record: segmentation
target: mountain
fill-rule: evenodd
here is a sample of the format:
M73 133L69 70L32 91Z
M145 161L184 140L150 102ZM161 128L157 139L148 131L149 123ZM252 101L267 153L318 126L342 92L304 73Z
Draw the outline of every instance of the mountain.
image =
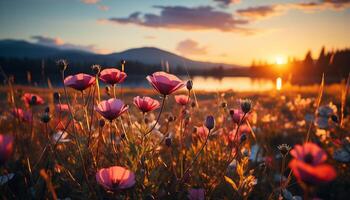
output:
M115 65L117 63L122 59L129 61L133 61L151 65L159 65L162 63L168 62L171 67L184 66L193 69L208 69L221 66L224 68L240 67L242 66L222 63L215 63L198 61L192 60L158 48L150 47L135 48L116 53L106 54L100 54L79 50L65 50L33 43L21 40L0 40L0 57L7 58L17 58L40 59L50 58L55 59L66 59L70 62L91 62L97 64Z

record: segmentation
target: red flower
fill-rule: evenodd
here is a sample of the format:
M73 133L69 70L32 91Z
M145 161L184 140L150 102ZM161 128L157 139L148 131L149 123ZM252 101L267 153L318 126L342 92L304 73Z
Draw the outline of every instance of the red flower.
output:
M125 79L127 76L128 75L124 72L121 72L120 70L113 68L109 68L101 71L99 78L105 83L113 85L118 83L122 83Z
M69 112L69 109L68 104L57 104L56 103L55 108L58 113L63 112Z
M323 162L328 158L326 154L320 147L313 143L306 143L302 145L297 145L289 152L294 158L289 164L289 166L292 170L296 178L300 181L311 184L323 183L331 181L336 178L336 172L334 168L330 165Z
M13 137L8 135L4 135L0 134L0 165L4 164L10 157L13 151Z
M127 111L128 107L128 106L124 104L121 100L113 98L108 99L110 100L105 100L100 102L95 109L98 113L99 113L105 118L109 120L112 120L118 117L126 111Z
M133 102L137 108L141 110L144 113L155 110L156 109L160 107L160 105L159 101L156 100L151 98L151 97L142 97L136 96L138 97L134 97Z
M86 89L92 85L95 84L95 77L92 76L87 74L81 73L78 74L69 76L64 79L64 85L68 87L70 87L77 90L82 91Z
M134 186L136 182L135 179L135 174L129 170L123 167L117 166L112 166L114 167L100 169L96 174L96 179L98 183L108 190L113 190L126 189Z
M11 112L13 116L18 118L23 121L27 122L31 122L32 118L32 116L31 112L25 111L24 111L20 108L15 108L14 110L13 108Z
M25 93L22 97L22 99L24 102L26 106L33 105L41 105L45 103L45 101L39 96L35 94L29 93Z
M154 88L156 90L161 94L166 95L172 94L172 93L181 88L184 87L184 83L177 77L175 75L169 74L165 72L156 72L149 76L146 77L149 82Z
M183 106L187 105L190 99L189 96L185 95L175 95L175 97L174 97L176 102L179 104Z

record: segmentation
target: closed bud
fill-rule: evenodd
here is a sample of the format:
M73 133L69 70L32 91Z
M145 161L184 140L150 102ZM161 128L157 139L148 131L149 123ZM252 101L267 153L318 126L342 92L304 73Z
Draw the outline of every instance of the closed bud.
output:
M227 107L227 103L226 102L222 102L221 105L222 108L226 108Z
M192 80L188 80L186 84L187 91L188 89L189 91L192 90L193 86L193 84Z
M229 113L232 117L235 113L234 109L230 109Z
M336 115L332 115L331 118L333 122L338 123L339 121L337 116Z
M240 138L240 143L244 143L242 142L246 141L247 137L246 134L242 134Z
M170 137L166 137L165 142L166 146L170 147L172 144L172 139Z
M125 65L126 64L126 60L123 59L120 61L121 65Z
M250 112L251 108L251 104L252 104L251 100L247 99L242 99L240 103L241 109L244 113L246 113Z
M196 105L196 103L194 102L193 103L192 101L191 106L193 109Z
M105 120L104 119L100 119L99 121L99 125L101 128L104 127L105 123Z
M55 92L53 95L54 100L56 103L60 102L60 94L61 93Z
M57 61L57 65L61 71L65 71L67 69L68 65L67 61L62 59Z
M215 126L215 120L213 116L212 115L208 115L210 116L207 116L205 121L205 125L208 129L209 131L213 129Z
M45 110L46 113L49 113L50 112L50 108L48 107L46 107Z
M101 70L101 66L99 65L92 65L92 67L91 67L93 72L95 73L93 74L99 75L99 74Z
M49 113L47 112L45 112L41 117L41 121L44 123L48 123L51 119L51 117Z

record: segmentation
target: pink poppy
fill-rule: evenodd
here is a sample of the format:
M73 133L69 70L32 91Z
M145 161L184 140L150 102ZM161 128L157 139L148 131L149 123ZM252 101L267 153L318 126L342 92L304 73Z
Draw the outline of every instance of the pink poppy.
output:
M241 120L242 120L244 114L243 111L242 111L239 109L233 109L229 112L231 113L231 117L234 122L238 124L240 121ZM246 114L245 119L247 116Z
M201 188L195 189L196 188L191 188L190 190L189 188L188 194L188 198L191 200L204 200L205 198L205 190Z
M196 132L199 137L203 140L205 140L207 137L209 133L208 127L207 129L204 125L202 126L196 127Z
M126 189L134 186L136 182L135 179L135 174L129 170L123 167L117 166L112 166L114 167L104 168L99 170L96 174L96 179L98 183L108 190L113 190Z
M96 106L95 110L99 113L105 118L109 120L112 120L118 117L126 111L128 110L128 106L123 103L124 102L119 99L111 98L110 99L102 101Z
M41 105L45 103L45 101L39 96L35 94L29 93L25 93L22 97L22 99L24 102L26 106L33 105Z
M64 85L68 87L70 87L77 90L82 91L86 89L92 85L95 84L95 77L92 76L87 74L81 73L78 74L69 76L64 79Z
M20 108L13 108L11 112L13 116L18 118L23 121L27 122L31 122L32 118L32 116L31 112L27 111L24 111Z
M133 102L137 108L141 110L144 113L155 110L156 109L160 107L160 105L159 101L156 100L151 98L151 97L142 97L136 96L138 97L134 97Z
M327 154L320 147L313 143L306 143L302 145L297 145L289 152L294 158L289 164L289 165L298 181L300 181L311 184L323 183L331 181L336 178L336 171L331 165L323 163L327 160Z
M12 136L0 134L0 165L4 164L10 157L13 151L13 138Z
M101 71L99 78L105 83L113 85L118 83L122 83L125 79L127 76L128 75L124 72L121 72L120 70L113 68L109 68Z
M183 106L187 105L190 99L189 96L185 95L175 95L175 97L174 97L176 102L179 104Z
M146 77L149 82L154 88L156 90L161 94L166 95L172 94L172 93L181 88L184 87L185 84L179 78L174 75L166 73L167 72L156 72L151 75Z
M58 112L69 112L69 109L68 104L56 104L55 106L55 110Z
M243 124L244 125L241 125L239 129L237 137L236 134L237 128L229 132L228 136L228 140L231 142L239 142L241 138L242 135L245 134L249 134L251 131L249 127L247 125Z

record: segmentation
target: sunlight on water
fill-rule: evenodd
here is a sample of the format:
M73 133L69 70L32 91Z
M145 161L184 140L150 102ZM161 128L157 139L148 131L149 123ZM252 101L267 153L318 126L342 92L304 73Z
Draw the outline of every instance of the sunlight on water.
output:
M262 91L271 90L275 88L275 85L272 80L266 79L255 79L247 77L224 77L220 79L219 78L209 77L196 76L194 77L193 78L194 88L198 90L213 91L231 90L236 91Z
M281 90L282 86L282 78L280 77L279 76L276 80L276 88L277 90Z

